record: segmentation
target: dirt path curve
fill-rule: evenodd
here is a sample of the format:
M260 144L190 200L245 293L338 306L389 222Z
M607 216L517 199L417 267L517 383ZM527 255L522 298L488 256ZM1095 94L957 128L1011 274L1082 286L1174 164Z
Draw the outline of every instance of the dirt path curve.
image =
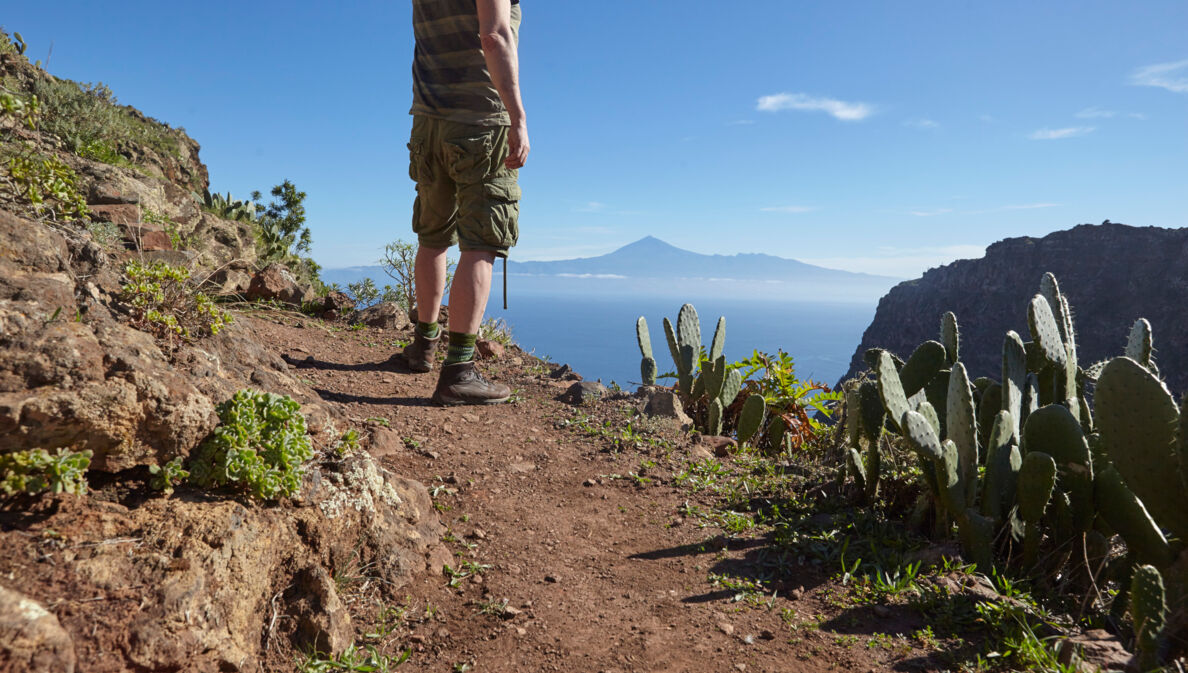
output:
M391 633L379 640L391 650L407 644L414 652L400 670L446 671L793 671L884 670L895 665L891 654L815 629L792 629L781 615L810 620L825 610L811 588L823 582L808 571L767 607L732 600L736 592L713 587L707 575L745 560L748 544L725 545L717 530L698 527L678 514L688 494L672 485L671 475L662 473L647 486L625 476L665 450L681 458L688 441L673 435L675 445L612 453L608 439L573 429L585 414L595 426L612 417L623 419L633 401L605 402L580 410L555 399L571 383L551 380L540 362L514 349L484 369L516 390L516 402L495 407L437 408L426 403L436 374L414 374L382 365L404 335L374 330L329 332L320 326L297 327L256 320L253 328L328 402L343 406L353 421L385 436L373 451L393 470L429 485L451 535L452 566L467 577L425 577L403 591L409 597L389 609ZM366 569L339 579L358 622L385 609L366 598ZM794 591L800 583L811 591Z

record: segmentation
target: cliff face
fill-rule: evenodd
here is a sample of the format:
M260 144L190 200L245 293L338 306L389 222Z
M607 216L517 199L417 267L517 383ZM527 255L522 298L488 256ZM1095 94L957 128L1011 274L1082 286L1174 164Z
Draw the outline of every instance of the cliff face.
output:
M862 354L871 347L884 347L905 358L921 341L938 338L940 315L951 310L957 315L961 331L962 360L970 367L970 375L1001 379L1001 349L1006 330L1014 330L1028 341L1027 303L1037 291L1042 273L1053 272L1071 303L1077 331L1078 355L1082 366L1122 353L1131 324L1140 316L1152 323L1158 366L1173 391L1185 391L1188 382L1188 230L1130 226L1107 221L1100 225L1084 224L1040 238L1009 238L991 245L982 259L960 261L927 271L921 278L900 283L881 299L875 315L851 361L846 379L866 369Z

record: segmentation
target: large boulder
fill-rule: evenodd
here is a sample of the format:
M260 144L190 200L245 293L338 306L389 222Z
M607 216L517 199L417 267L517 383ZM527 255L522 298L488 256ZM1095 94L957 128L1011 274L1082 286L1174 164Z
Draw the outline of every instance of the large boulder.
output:
M275 300L294 305L300 306L306 293L305 289L301 287L292 273L285 265L278 263L272 263L257 273L252 279L247 292L247 299L252 300Z
M395 330L402 329L409 324L409 317L401 307L394 302L382 302L355 313L351 318L352 322L361 323L370 327Z

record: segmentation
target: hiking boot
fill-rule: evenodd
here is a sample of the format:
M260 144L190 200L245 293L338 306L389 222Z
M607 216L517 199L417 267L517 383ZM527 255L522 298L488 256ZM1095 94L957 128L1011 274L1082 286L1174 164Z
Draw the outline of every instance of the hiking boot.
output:
M423 336L415 328L413 342L403 349L402 355L411 371L420 373L429 372L432 368L437 347L440 342L443 331L439 330L438 336L431 339Z
M511 389L505 385L487 381L477 369L473 360L462 363L443 365L435 392L432 397L432 402L440 405L493 404L504 402L511 396Z

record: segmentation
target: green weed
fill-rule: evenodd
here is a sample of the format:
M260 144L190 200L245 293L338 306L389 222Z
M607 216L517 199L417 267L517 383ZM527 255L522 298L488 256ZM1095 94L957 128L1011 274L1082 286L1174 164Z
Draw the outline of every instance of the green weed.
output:
M18 494L37 494L48 491L81 495L87 492L86 472L89 467L92 454L90 450L75 452L60 448L54 455L43 449L36 449L0 454L0 489L10 496Z
M124 266L124 283L120 298L132 308L131 325L170 343L179 339L189 340L196 336L215 335L234 320L230 314L219 309L209 297L189 285L190 271L183 267L175 267L159 260L147 265L135 259Z

